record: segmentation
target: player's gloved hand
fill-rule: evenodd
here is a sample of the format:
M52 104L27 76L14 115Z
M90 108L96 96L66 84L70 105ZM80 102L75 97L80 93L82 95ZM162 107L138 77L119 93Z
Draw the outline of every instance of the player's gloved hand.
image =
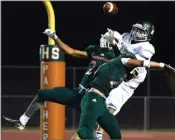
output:
M50 29L47 29L42 33L45 34L49 37L53 39L56 39L57 37L56 33Z
M114 37L114 31L110 30L112 29L107 28L108 33L112 36Z
M107 29L107 30L109 34L108 41L113 45L117 45L118 43L118 39L115 35L114 32L115 34L115 32L108 28Z
M112 30L107 28L108 32L107 31L104 35L100 35L105 39L112 45L117 45L117 41L114 36L114 34Z
M111 30L112 29L107 28L108 38L107 39L110 43L111 45L115 45L116 46L120 49L121 48L122 40L122 36L119 32Z
M113 37L108 34L108 32L104 34L101 34L101 37L105 39L105 40L111 44L113 44Z
M138 68L134 68L129 74L128 73L124 80L126 82L136 77L137 77L138 73L139 73L139 69Z
M175 68L174 68L167 64L164 64L164 67L162 69L165 73L175 75Z

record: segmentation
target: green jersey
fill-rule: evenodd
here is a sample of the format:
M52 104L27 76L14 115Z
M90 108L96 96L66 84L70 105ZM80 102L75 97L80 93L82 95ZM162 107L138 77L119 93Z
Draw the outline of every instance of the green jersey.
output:
M90 60L90 63L85 74L82 79L77 89L76 89L79 94L84 94L85 92L85 91L89 85L89 84L91 81L93 77L94 73L99 67L101 65L110 60L114 58L116 54L115 55L114 51L109 51L106 49L102 49L98 46L94 45L90 45L84 50L87 52L89 60Z
M128 68L122 64L124 63L121 62L121 58L135 58L135 56L133 54L129 53L124 53L126 54L122 54L115 58L111 60L100 66L98 70L94 73L94 76L92 82L90 83L90 87L93 87L97 89L103 93L107 98L111 90L117 87L124 79L130 71L133 68Z

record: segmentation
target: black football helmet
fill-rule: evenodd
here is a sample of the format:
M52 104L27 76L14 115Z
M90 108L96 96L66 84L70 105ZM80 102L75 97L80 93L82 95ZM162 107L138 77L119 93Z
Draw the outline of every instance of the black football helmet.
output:
M132 40L137 41L150 41L152 38L155 31L155 28L153 24L149 22L145 21L141 21L139 22L138 22L132 26L131 34Z

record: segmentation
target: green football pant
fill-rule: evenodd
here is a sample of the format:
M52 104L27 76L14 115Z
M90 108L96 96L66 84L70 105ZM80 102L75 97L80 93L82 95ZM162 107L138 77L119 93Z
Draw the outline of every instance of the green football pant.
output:
M80 111L80 106L81 100L83 96L83 95L78 94L76 91L76 90L68 88L62 87L53 87L55 88L47 89L41 89L38 91L38 95L41 100L44 101L48 101L58 103L63 105L67 105L72 107L76 109L78 110L76 111Z
M99 95L91 92L92 93L86 93L81 102L81 113L79 127L77 131L78 134L81 139L94 139L93 135L93 131L95 127L97 121L100 126L107 132L111 139L115 139L116 140L121 139L121 134L119 126L117 121L115 117L111 114L107 108L105 103L105 99Z

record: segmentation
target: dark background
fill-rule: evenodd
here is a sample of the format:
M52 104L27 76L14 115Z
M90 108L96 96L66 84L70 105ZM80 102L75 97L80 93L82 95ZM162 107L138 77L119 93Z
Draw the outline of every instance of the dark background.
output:
M155 26L155 33L154 38L151 42L155 47L156 53L153 59L156 60L160 60L171 64L175 64L174 57L174 44L175 22L174 18L175 8L175 2L115 2L119 8L119 12L117 16L106 16L103 12L102 6L103 7L104 2L56 2L53 1L52 3L55 10L56 24L56 30L60 38L66 43L72 47L77 49L84 50L88 44L99 44L99 39L101 34L106 32L107 27L118 31L121 33L130 31L133 24L140 20L148 20L152 22ZM46 10L42 2L2 2L2 65L39 65L39 48L40 44L47 44L47 37L41 33L47 28L47 15ZM85 62L79 59L73 58L67 55L66 60L67 66L88 66Z
M175 22L174 18L175 8L175 2L115 2L119 8L119 12L117 16L108 16L103 13L103 4L106 2L55 2L51 2L55 11L56 23L56 29L57 33L62 40L73 48L83 50L90 44L98 44L101 34L107 32L106 28L115 29L121 33L126 32L130 32L133 24L140 20L150 20L155 26L155 35L151 42L155 46L156 54L154 55L152 60L161 61L165 62L169 64L175 65L174 48L174 42ZM48 37L42 33L48 26L47 15L46 10L42 2L7 2L3 1L2 4L2 65L39 66L40 63L39 58L39 48L41 44L48 44ZM31 73L18 70L10 72L6 69L2 69L2 87L3 93L10 94L14 93L21 94L25 91L31 93L35 94L35 92L39 87L39 70ZM137 96L145 96L149 94L153 96L173 96L172 89L173 85L166 82L168 79L160 72L153 72L149 75L152 79L146 79L144 83L140 85L135 94ZM88 60L83 60L66 55L66 61L67 67L74 66L87 66ZM84 71L79 70L75 86L79 83ZM67 80L66 86L72 87L68 82ZM18 81L22 81L20 83L14 85L14 80L16 84ZM70 73L68 78L72 77L72 73ZM20 88L22 83L24 91Z
M3 0L1 13L2 23L1 31L2 37L2 114L13 117L18 117L26 108L36 93L40 86L40 71L39 67L40 63L39 58L39 48L41 44L47 44L48 37L42 33L48 26L47 15L46 10L42 2L4 2ZM117 16L108 16L104 14L102 9L104 2L52 2L53 8L55 9L56 25L56 29L57 33L62 40L73 48L83 50L90 44L98 44L101 34L107 32L106 28L110 28L118 31L121 33L126 32L130 32L132 25L139 20L150 20L155 26L155 35L151 42L155 47L156 53L152 59L153 60L165 62L175 66L174 45L175 21L174 17L175 9L175 2L115 2L119 8L119 12ZM159 71L149 71L148 75L144 83L139 86L134 95L124 106L118 117L122 128L143 128L145 108L145 104L151 106L149 111L146 109L149 128L174 128L175 124L174 120L175 112L173 107L175 103L172 97L175 94L174 77L168 77ZM66 55L66 62L67 66L66 75L66 87L75 88L78 84L86 69L77 69L74 71L69 67L73 67L77 66L86 68L88 61L70 57L71 56ZM79 115L78 113L73 113L71 109L67 107L66 112L67 117L66 122L66 127L75 127L78 125ZM29 125L38 126L39 116L39 111L34 118L29 123ZM35 68L24 68L6 67L7 65L20 66L38 66ZM146 95L157 96L156 98L144 98L148 96ZM158 98L161 96L169 96L165 98ZM137 96L142 96L141 98Z

